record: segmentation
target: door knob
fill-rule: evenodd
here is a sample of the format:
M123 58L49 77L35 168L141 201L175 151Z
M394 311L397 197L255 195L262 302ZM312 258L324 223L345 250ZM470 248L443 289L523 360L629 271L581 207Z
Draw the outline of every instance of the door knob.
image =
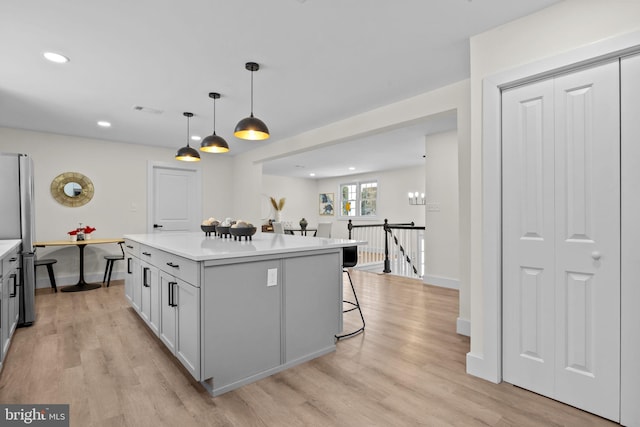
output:
M162 228L163 226L158 224L154 224L153 227L154 228Z
M602 254L598 251L593 251L591 255L594 260L599 260L601 258Z

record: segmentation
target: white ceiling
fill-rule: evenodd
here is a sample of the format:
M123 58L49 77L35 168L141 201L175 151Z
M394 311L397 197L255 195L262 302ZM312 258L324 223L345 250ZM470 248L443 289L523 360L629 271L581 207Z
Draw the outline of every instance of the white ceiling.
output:
M318 127L467 78L469 74L469 37L558 2L554 0L236 0L195 0L173 1L143 0L5 0L0 3L0 126L26 129L132 143L177 148L186 144L186 120L181 113L192 112L191 133L204 137L212 132L213 103L207 93L214 91L223 94L217 102L217 134L228 140L232 155ZM268 124L272 137L265 142L244 142L232 136L236 122L250 112L250 72L243 67L246 61L257 61L262 68L254 74L254 114ZM70 63L58 66L41 58L44 51L56 51L70 57ZM405 139L399 131L384 140L393 140L394 157L401 157L396 147ZM161 110L161 115L134 111L135 105ZM98 119L113 122L111 129L98 128ZM264 165L274 171L287 167L280 159L282 164ZM304 165L304 156L290 160ZM307 169L318 167L307 162ZM405 131L415 134L418 128Z

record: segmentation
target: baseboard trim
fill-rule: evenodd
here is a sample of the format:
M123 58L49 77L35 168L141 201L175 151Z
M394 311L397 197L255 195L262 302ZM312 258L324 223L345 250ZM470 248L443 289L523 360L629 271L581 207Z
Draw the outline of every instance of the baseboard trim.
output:
M469 352L466 356L466 372L469 374L494 383L498 383L502 381L497 377L495 372L487 372L487 363L484 359L484 356L476 354Z
M429 275L425 275L423 278L423 282L426 284L447 288L459 290L459 279L453 279L439 276Z
M457 319L456 328L456 332L461 335L468 336L470 337L470 333L471 329L470 320L459 317Z

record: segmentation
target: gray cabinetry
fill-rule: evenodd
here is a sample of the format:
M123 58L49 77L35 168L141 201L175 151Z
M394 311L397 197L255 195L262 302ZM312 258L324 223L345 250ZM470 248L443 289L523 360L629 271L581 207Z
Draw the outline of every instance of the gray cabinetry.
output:
M325 349L334 345L334 336L341 331L342 293L342 288L334 285L341 282L342 273L340 252L336 252L322 255L293 257L284 260L285 314L285 333L286 351L285 356L286 362L293 362L299 359L305 359L319 349Z
M170 274L160 270L159 277L160 323L159 336L168 349L177 357L189 372L196 378L200 379L200 289Z
M0 320L1 360L3 360L9 348L13 334L18 324L19 310L19 303L21 295L20 288L20 280L18 267L19 263L19 244L3 256L1 260L0 279L1 286L0 295Z
M162 234L130 235L125 240L136 239L127 248L132 271L137 259L141 291L139 315L153 328L154 294L159 304L158 337L191 374L213 395L218 395L336 350L335 335L341 331L342 311L342 249L344 241L266 234L256 236L251 243L204 237L199 233ZM135 308L136 280L131 277L131 286L127 288L127 296Z
M205 281L202 291L203 300L204 350L205 356L203 378L213 378L215 388L236 383L247 377L273 368L281 364L281 277L282 267L279 259L254 262L246 262L205 268ZM274 284L268 285L268 269L274 269Z
M159 269L155 266L145 261L140 261L141 273L141 292L140 315L157 336L159 333L160 314L159 295Z

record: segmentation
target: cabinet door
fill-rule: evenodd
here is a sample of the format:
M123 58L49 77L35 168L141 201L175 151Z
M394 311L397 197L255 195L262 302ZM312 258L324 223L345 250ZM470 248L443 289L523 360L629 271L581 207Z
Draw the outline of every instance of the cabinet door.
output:
M185 282L179 279L175 279L174 292L174 305L177 305L177 320L176 355L177 357L196 379L200 379L200 289Z
M137 312L140 312L141 296L142 287L141 280L141 261L135 257L128 257L127 263L127 274L125 280L125 293L128 285L130 293L129 299L132 306Z
M134 277L132 267L133 269L133 257L128 255L127 254L126 261L126 269L124 285L125 287L125 296L131 305L133 301L133 284L132 282Z
M176 351L176 318L175 293L176 279L172 276L161 270L160 275L160 290L159 294L160 302L160 325L159 337L174 355Z
M159 330L158 326L159 322L158 303L158 292L159 272L158 268L141 260L141 294L140 315L150 327L154 333L158 334Z
M9 329L8 324L9 320L8 313L8 301L7 290L9 281L7 276L0 276L2 279L0 283L0 352L2 360L6 359L5 358L7 348L8 350L9 334Z
M18 323L19 313L19 304L21 292L20 291L21 287L19 285L18 278L18 274L16 270L9 274L8 303L8 325L9 329L8 333L10 337L14 333Z

